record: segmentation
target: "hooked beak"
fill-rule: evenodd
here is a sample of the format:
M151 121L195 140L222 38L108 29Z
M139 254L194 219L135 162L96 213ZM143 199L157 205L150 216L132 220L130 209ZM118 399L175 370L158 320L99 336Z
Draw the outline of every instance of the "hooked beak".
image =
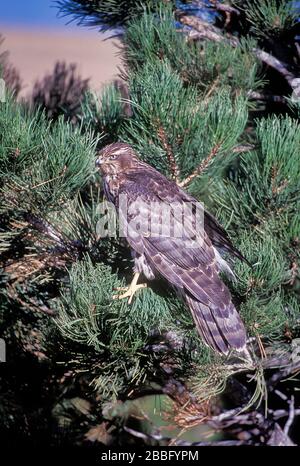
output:
M102 158L101 157L100 155L96 160L95 163L96 167L97 167L99 168L103 163L104 162Z

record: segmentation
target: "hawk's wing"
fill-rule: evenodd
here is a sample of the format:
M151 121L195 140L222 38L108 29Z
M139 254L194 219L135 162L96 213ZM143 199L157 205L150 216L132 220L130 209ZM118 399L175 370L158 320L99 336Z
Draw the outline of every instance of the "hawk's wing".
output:
M236 257L250 265L248 261L232 243L226 231L219 223L215 217L206 210L204 208L204 228L210 240L214 247L218 250L220 254L225 253L225 252ZM174 189L177 196L181 197L185 202L197 203L197 200L190 195L185 192L179 187L175 184Z
M219 224L215 217L205 210L204 213L204 226L205 230L209 237L213 245L221 254L224 252L228 253L247 263L251 267L250 263L232 243L227 233L223 227Z
M184 191L175 183L166 179L164 176L153 168L147 165L142 163L141 166L146 169L150 176L147 180L149 190L157 193L157 195L161 201L169 203L186 203L198 205L199 203L194 197ZM204 208L204 228L212 244L218 251L221 255L224 253L234 256L245 262L250 266L252 266L248 261L232 243L226 231L219 223L215 217ZM128 175L128 180L136 181L138 184L140 173L137 171Z
M153 270L162 276L183 294L191 310L195 322L200 333L208 345L220 352L227 353L230 348L242 349L245 345L246 339L245 329L235 308L231 301L231 297L228 289L219 277L214 248L205 230L201 233L195 230L193 215L186 219L181 236L157 236L149 235L149 225L141 225L138 234L132 231L130 225L137 217L145 219L150 218L158 232L165 221L162 211L153 209L154 202L159 202L169 205L187 202L182 197L176 186L163 177L163 180L150 170L142 173L140 169L125 175L126 179L120 188L119 194L126 195L128 201L129 213L119 212L122 221L128 226L127 239L131 247L140 254L143 254ZM182 227L182 218L177 218L176 209L172 214L172 221L174 226Z

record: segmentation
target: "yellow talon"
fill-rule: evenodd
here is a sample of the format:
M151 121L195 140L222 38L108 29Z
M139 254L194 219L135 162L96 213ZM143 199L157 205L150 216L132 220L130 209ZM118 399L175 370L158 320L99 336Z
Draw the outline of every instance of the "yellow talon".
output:
M134 295L137 290L148 287L146 283L140 284L138 286L137 282L140 275L140 273L135 273L132 281L129 287L121 287L116 289L119 291L124 291L126 292L120 295L113 295L113 299L123 299L129 297L128 304L131 304Z

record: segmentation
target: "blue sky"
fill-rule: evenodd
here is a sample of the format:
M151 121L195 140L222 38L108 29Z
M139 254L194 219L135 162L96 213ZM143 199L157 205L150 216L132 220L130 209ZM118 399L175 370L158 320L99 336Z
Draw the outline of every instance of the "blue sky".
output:
M51 27L64 27L66 23L70 18L57 18L57 14L58 10L53 0L13 0L9 1L5 1L1 2L0 11L0 24L8 25L42 27L48 26ZM74 28L76 23L72 23Z
M0 9L0 24L11 25L20 25L38 27L43 27L47 26L52 27L63 27L70 18L71 17L57 18L57 12L58 10L55 6L55 0L12 0L10 1L2 1ZM293 3L300 9L300 1L294 0ZM75 27L75 23L73 23L67 27Z

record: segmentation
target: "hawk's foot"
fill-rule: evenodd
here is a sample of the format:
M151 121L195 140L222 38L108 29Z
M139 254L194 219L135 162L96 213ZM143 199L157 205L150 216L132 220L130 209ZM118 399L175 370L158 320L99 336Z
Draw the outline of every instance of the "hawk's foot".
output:
M148 287L146 283L141 284L137 284L137 283L140 273L136 273L134 276L132 281L129 287L122 287L115 289L118 291L124 291L126 292L120 295L113 295L113 299L120 299L129 298L128 300L128 304L131 304L133 297L137 290Z

